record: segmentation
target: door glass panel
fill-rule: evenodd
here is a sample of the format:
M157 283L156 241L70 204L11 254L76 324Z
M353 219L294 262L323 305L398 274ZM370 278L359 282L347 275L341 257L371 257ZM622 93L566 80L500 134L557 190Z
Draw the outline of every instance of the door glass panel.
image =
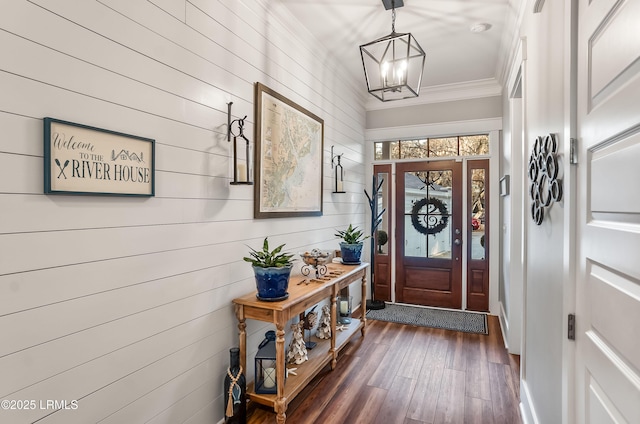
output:
M471 259L476 260L481 260L485 259L485 176L485 169L471 169L471 195L472 199L471 214L472 243L471 250Z
M388 187L389 181L387 173L377 173L377 181L378 185L382 180L382 184L377 194L377 210L378 214L384 210L388 211L382 215L382 219L376 231L376 244L377 248L376 251L378 255L388 255L389 250L389 240L388 236L389 228L388 214L389 208L387 195L388 193Z
M404 226L405 244L405 256L428 258L450 259L452 247L451 229L452 203L452 170L438 171L405 172Z

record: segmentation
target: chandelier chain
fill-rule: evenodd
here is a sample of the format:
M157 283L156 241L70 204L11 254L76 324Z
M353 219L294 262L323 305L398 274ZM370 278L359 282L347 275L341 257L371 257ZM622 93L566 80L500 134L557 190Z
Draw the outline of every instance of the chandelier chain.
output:
M392 3L392 33L395 33L395 27L396 13L394 5L396 5L395 4L394 0Z

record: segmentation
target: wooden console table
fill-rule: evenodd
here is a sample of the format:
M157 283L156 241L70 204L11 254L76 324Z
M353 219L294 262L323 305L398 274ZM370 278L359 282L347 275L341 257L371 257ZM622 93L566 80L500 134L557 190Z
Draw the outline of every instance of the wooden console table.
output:
M247 393L250 400L275 409L278 424L284 424L286 419L286 409L295 396L315 377L320 370L330 363L332 369L335 369L339 350L360 330L363 337L366 329L366 272L368 264L353 265L327 264L328 270L327 277L332 272L343 272L327 281L320 282L300 283L313 277L313 271L309 277L299 276L292 276L288 287L289 299L276 302L268 302L257 300L255 291L233 301L238 322L240 358L243 369L247 370L246 351L246 319L253 319L276 324L276 368L277 394L255 394L253 383L248 384ZM331 302L331 340L314 339L318 343L313 349L308 351L309 360L297 366L296 375L291 375L285 380L285 325L292 319L328 297ZM354 319L343 331L337 331L337 299L342 289L361 279L362 300L361 305L361 319Z

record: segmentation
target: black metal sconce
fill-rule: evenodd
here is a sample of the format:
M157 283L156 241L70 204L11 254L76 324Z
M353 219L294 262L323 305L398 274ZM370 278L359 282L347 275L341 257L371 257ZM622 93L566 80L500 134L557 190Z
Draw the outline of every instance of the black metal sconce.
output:
M333 193L345 193L344 188L344 172L343 168L341 164L341 158L342 154L338 155L334 155L333 150L334 152L334 145L331 148L331 164L334 171L334 189Z
M236 185L251 185L253 184L250 177L250 143L244 134L244 122L247 117L246 115L241 119L231 120L231 109L233 102L228 102L227 142L231 142L231 137L233 134L233 181L229 184ZM238 150L238 138L245 140L245 160L244 169L243 169L243 164L239 163ZM238 132L237 134L233 132L232 127L234 123L238 123Z

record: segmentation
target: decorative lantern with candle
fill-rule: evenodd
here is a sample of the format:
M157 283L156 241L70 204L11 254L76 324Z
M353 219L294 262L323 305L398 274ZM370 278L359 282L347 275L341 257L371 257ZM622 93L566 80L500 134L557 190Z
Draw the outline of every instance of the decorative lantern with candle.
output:
M334 145L331 148L331 164L334 169L334 193L345 193L344 188L344 170L341 164L341 158L342 154L338 155L333 155L333 151Z
M244 134L244 122L247 117L240 119L231 120L231 107L234 102L228 102L228 109L227 136L227 141L230 142L233 134L233 181L229 184L234 185L252 185L250 177L249 161L250 153L250 142ZM245 141L244 156L244 162L241 161L239 153L238 138ZM238 126L238 134L234 133L232 127L235 122Z
M350 324L351 322L352 300L352 296L340 296L338 299L338 322L341 324Z
M267 331L264 339L259 346L258 351L255 357L255 392L262 394L273 394L277 393L276 352L276 345L275 341L276 337L275 331Z

